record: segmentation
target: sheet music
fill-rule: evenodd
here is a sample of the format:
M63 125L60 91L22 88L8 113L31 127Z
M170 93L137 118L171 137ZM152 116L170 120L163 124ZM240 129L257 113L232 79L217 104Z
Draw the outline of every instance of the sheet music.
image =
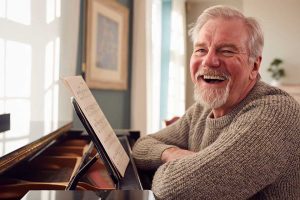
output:
M129 162L129 158L111 126L110 125L98 104L95 99L90 90L81 76L72 76L70 77L65 77L64 80L66 84L70 89L85 116L94 130L96 134L99 139L112 162L116 167L120 173L123 178L126 169Z

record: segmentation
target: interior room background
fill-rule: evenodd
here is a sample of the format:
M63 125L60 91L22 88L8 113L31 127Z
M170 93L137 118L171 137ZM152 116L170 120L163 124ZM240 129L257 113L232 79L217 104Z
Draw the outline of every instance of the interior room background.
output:
M282 68L284 67L286 75L282 80L282 84L288 84L293 86L293 92L297 93L299 99L299 82L300 66L299 55L299 39L300 24L299 20L300 15L297 9L300 5L300 2L296 0L288 0L284 2L277 0L267 0L263 1L255 0L173 0L152 0L150 4L149 1L134 1L133 62L132 74L131 103L131 128L142 130L142 133L152 133L159 129L162 120L157 113L163 113L156 104L164 105L164 94L158 97L161 93L157 92L159 87L155 85L158 81L151 77L151 73L158 65L153 58L159 51L164 49L164 44L171 40L173 35L179 36L181 23L180 17L186 18L184 29L188 31L190 24L195 21L201 12L208 7L220 4L233 6L239 9L247 16L255 17L261 24L265 37L265 42L260 72L263 81L270 83L272 82L271 76L267 69L274 58L279 58L283 60ZM164 62L167 56L174 55L174 52L183 52L185 57L186 63L183 67L185 72L177 74L177 78L185 73L184 83L185 96L183 96L185 104L184 110L193 104L193 84L191 83L189 71L189 61L192 51L192 44L185 31L184 37L186 37L185 44L186 51L180 51L183 49L173 49L179 47L178 43L180 39L174 39L176 45L170 41L169 48L169 55L161 54L161 61L157 61L160 65L162 74L165 69ZM172 57L169 61L169 78L161 78L161 84L164 85L166 81L172 79ZM170 94L172 89L175 93L179 93L182 89L176 85L170 84L167 89ZM164 117L168 119L173 116L182 114L182 108L177 112L169 111ZM169 23L169 38L165 39L166 29L166 23ZM170 104L173 99L170 95L166 104ZM185 4L185 9L177 9L183 4ZM171 25L176 24L174 30ZM176 106L182 106L178 102ZM156 46L162 45L161 49ZM142 116L141 113L147 113ZM161 35L160 39L157 35Z
M163 120L182 115L187 108L193 104L193 88L189 75L189 60L192 50L191 42L187 35L189 24L194 21L203 10L209 6L220 4L235 6L241 10L247 15L256 17L262 25L265 35L265 45L261 70L262 79L270 83L271 79L267 69L270 63L277 56L284 61L283 65L286 71L286 76L282 82L288 84L299 84L300 61L298 60L300 51L299 40L300 24L299 1L295 0L282 1L278 0L167 0L115 0L129 9L128 89L123 91L94 89L91 91L114 129L131 129L140 130L143 134L155 132L163 126ZM11 113L12 135L5 137L0 134L0 140L5 140L5 146L0 146L0 151L8 152L12 145L21 146L27 139L30 128L30 121L44 121L45 131L56 125L57 120L74 121L74 128L83 128L74 114L70 101L70 96L59 77L73 75L80 75L82 71L82 59L84 40L83 34L84 14L83 0L0 0L0 113Z

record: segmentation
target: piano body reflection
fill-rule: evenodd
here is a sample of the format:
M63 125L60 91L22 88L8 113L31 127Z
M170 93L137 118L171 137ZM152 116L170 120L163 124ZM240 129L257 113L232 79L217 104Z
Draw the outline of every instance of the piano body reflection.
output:
M19 198L23 196L30 190L112 190L116 189L125 190L139 190L143 189L135 166L131 154L131 147L134 142L139 136L139 132L135 131L116 130L119 140L130 158L130 162L126 170L124 178L120 182L116 182L109 174L91 141L89 136L83 131L75 130L71 129L72 123L59 123L52 131L45 131L45 127L39 122L31 122L29 134L21 140L26 142L22 145L13 145L9 142L15 137L10 131L0 133L0 147L2 147L0 161L0 198ZM13 146L16 146L16 149L5 150L5 147L9 148Z

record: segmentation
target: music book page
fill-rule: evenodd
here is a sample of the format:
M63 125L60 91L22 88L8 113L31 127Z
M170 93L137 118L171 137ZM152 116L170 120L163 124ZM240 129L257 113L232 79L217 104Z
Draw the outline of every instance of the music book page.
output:
M82 111L89 122L104 148L112 162L118 170L122 177L124 177L125 171L129 162L129 158L120 142L117 137L114 131L107 120L102 111L84 80L81 76L72 76L70 77L65 77L64 80L66 84L69 88L74 96Z

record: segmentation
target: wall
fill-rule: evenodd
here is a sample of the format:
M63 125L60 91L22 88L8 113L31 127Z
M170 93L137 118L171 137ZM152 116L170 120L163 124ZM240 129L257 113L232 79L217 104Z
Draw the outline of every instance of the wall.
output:
M79 24L79 0L65 1L60 1L59 6L55 6L54 1L50 2L45 0L8 1L1 1L0 34L0 72L0 112L11 112L12 124L25 124L29 121L47 121L58 120L71 121L73 114L71 104L64 85L60 82L59 78L63 76L75 74L76 66L77 43ZM6 3L5 7L2 3Z
M61 44L61 48L60 55L61 59L60 64L60 77L72 75L76 74L76 68L77 64L76 60L78 51L78 36L79 22L80 4L80 0L73 0L72 2L62 1L62 17L60 27L58 31L60 35L62 43ZM60 116L61 120L65 120L69 121L73 119L73 108L70 104L70 97L65 86L62 82L59 82L60 90L58 95L60 104L59 103L58 115ZM35 1L41 1L37 0Z
M149 105L147 101L147 83L147 68L146 68L148 60L147 55L147 42L150 43L150 41L145 39L149 37L149 29L147 32L147 27L149 27L149 20L146 20L149 13L147 7L152 2L148 1L135 0L134 3L133 38L133 52L132 63L133 65L132 70L131 103L131 128L136 130L140 130L142 134L146 134L147 128L147 105ZM146 34L139 34L144 33Z
M129 9L129 38L128 45L129 43L128 56L128 89L124 91L108 90L93 89L91 90L97 102L100 106L106 117L114 129L123 129L130 128L130 103L131 99L130 96L131 90L130 92L131 84L131 68L132 63L131 59L132 29L132 14L133 0L119 0L117 1L125 6ZM78 55L78 61L76 74L81 74L82 72L81 68L83 48L82 48L84 43L83 36L82 27L81 29L80 36L79 41L80 39L80 43L79 52L82 53ZM74 128L82 128L81 122L78 119L76 115L74 115ZM81 5L81 11L81 15L83 15L83 8ZM83 0L80 1L83 6ZM83 25L83 21L81 21L81 26Z
M270 74L266 71L271 61L276 57L278 57L284 60L283 66L286 70L287 75L282 81L283 83L296 84L300 83L299 77L300 71L300 59L299 61L300 53L299 39L300 27L300 13L298 10L300 6L300 1L296 0L288 0L284 1L278 0L266 0L262 1L258 0L214 0L210 1L206 0L188 0L187 8L188 14L187 20L188 24L196 20L197 16L206 8L210 6L220 4L233 6L243 11L245 15L255 17L260 23L264 32L265 38L265 44L263 52L263 57L260 72L263 80L270 83L271 81ZM186 95L187 101L187 107L193 104L193 86L188 73L187 75L187 91ZM192 51L192 47L190 41L188 41L188 62ZM187 67L190 65L187 62Z
M300 44L299 46L300 40L299 36L300 30L300 14L299 10L300 6L300 1L296 0L287 0L283 1L277 0L266 0L262 1L256 0L243 0L243 7L244 13L248 16L253 16L257 18L261 24L265 35L265 44L263 54L263 59L260 72L264 81L271 82L270 75L267 71L267 68L272 60L276 57L282 58L284 62L282 66L286 69L287 76L281 81L284 83L300 84L299 76L300 72Z

